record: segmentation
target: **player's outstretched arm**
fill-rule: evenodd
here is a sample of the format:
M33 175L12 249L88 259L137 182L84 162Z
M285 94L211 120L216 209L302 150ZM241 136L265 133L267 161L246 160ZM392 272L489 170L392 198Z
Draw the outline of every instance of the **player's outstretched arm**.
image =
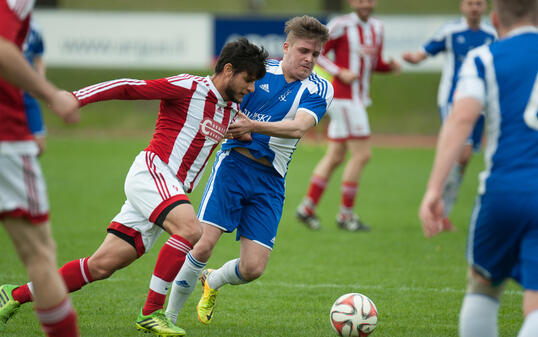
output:
M421 51L417 51L413 52L404 52L402 55L402 59L407 62L412 64L416 64L420 63L425 60L428 56L427 52Z
M447 176L458 158L471 131L482 110L482 104L475 98L468 97L457 100L453 110L447 118L441 129L437 145L436 154L432 171L428 182L426 191L419 209L419 216L421 220L424 233L426 237L431 237L436 235L441 231L443 215L443 205L441 200L441 196Z
M299 139L312 127L316 124L315 118L309 113L304 110L299 109L296 114L295 118L292 120L284 120L276 122L262 122L252 120L242 113L238 113L235 122L229 127L227 135L230 137L236 138L244 134L251 132L263 134L276 137Z
M12 43L0 37L0 76L7 81L28 92L34 96L47 102L51 109L63 119L67 123L74 123L78 121L78 103L74 97L69 93L60 91L43 76L33 69L16 46Z
M12 43L0 37L0 77L18 87L26 91L27 91L35 97L42 99L48 102L53 97L57 90L54 85L53 85L35 71L26 60L18 48Z

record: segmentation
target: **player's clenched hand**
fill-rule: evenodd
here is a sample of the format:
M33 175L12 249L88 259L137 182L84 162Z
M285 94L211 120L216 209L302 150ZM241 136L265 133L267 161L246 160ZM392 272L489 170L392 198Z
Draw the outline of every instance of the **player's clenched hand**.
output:
M443 210L443 204L441 198L441 193L430 190L427 190L424 196L419 209L419 217L422 223L422 228L425 236L429 238L438 234L442 230Z
M391 69L394 73L399 74L401 71L401 67L400 63L393 59L390 59L389 64L389 65Z
M77 99L69 92L61 90L58 90L51 98L48 103L50 108L61 118L68 124L72 124L77 123L80 119L79 103Z
M249 133L251 132L254 124L253 121L244 114L242 112L238 112L234 120L228 129L226 136L228 138L233 138L241 140L244 140L239 138L246 134L250 137ZM247 139L250 140L252 139Z

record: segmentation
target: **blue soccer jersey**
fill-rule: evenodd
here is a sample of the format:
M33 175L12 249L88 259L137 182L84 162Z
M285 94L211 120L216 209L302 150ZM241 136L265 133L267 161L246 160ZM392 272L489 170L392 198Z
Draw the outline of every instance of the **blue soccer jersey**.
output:
M255 82L255 91L245 96L241 105L241 111L253 120L269 122L274 122L294 119L297 111L302 110L311 114L318 123L322 118L333 97L333 86L327 81L313 72L306 80L287 83L282 71L281 61L269 60L266 69L266 75L261 79ZM271 162L276 170L281 176L285 176L289 162L299 140L293 139L274 137L253 133L251 142L243 142L236 140L228 140L223 143L222 150L228 150L235 147L246 147L257 158L265 157Z
M485 109L486 117L487 144L485 152L486 168L480 175L479 193L470 222L467 254L470 266L494 282L499 283L509 277L515 278L526 289L538 290L538 220L536 216L536 206L538 199L538 28L531 26L514 29L508 36L488 46L480 47L470 52L461 69L454 101L467 97L473 98L481 102Z
M538 62L538 37L535 27L515 30L510 36L491 45L478 48L470 53L461 70L457 90L457 98L468 96L478 99L485 107L487 118L487 144L485 152L486 169L480 175L480 183L479 190L482 195L487 191L538 191L538 118L536 114L538 106L538 86L537 82Z
M482 23L477 31L469 28L465 18L461 19L447 23L440 28L429 41L426 42L423 48L428 55L433 56L441 52L445 54L445 59L438 94L438 105L440 108L443 119L449 111L443 112L443 108L449 106L453 99L453 95L459 70L468 52L472 49L485 44L489 44L494 41L496 37L496 33L493 27Z

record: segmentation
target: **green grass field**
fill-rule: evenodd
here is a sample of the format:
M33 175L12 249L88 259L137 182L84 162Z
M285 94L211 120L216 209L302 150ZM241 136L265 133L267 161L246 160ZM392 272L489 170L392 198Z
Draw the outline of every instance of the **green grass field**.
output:
M328 319L329 309L336 298L347 292L362 292L374 300L379 312L379 324L372 337L444 337L457 336L457 318L465 286L465 245L467 224L476 190L476 176L482 165L478 155L473 160L463 184L460 198L451 217L459 230L428 240L423 237L417 216L417 208L423 192L433 156L433 149L406 149L374 148L372 160L364 172L356 209L373 228L371 233L350 233L337 230L334 218L339 202L339 171L331 182L319 208L324 227L320 232L311 232L294 221L294 209L303 196L313 167L325 151L323 146L302 144L296 152L288 173L285 207L275 247L266 272L259 280L247 285L221 288L213 323L209 326L202 325L196 318L195 306L200 294L199 285L186 305L177 322L192 336L291 336L335 336ZM52 206L53 231L58 245L58 261L60 265L74 259L90 255L102 241L109 221L119 210L124 200L123 188L124 178L134 157L148 142L150 134L122 136L86 133L82 136L50 136L48 151L42 158ZM127 268L116 273L110 279L90 284L71 296L78 312L82 336L89 337L144 336L133 328L135 319L146 297L150 278L159 248L168 237L165 233L151 252ZM512 283L502 299L500 314L500 336L515 336L522 321L521 308L522 291ZM0 236L0 283L21 283L26 281L25 274L6 235ZM42 336L30 305L25 305L0 336ZM216 267L239 254L234 235L224 235L207 267ZM205 179L191 197L193 204L197 206Z

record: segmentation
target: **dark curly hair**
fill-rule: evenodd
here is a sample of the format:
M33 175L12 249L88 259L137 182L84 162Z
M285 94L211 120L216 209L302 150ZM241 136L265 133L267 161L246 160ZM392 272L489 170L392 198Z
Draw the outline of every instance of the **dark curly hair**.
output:
M215 67L215 73L217 74L223 71L225 65L229 63L232 65L233 71L234 74L246 71L251 76L260 79L264 76L266 71L265 64L268 57L268 52L263 48L251 43L245 38L239 38L238 40L226 43L221 52Z

